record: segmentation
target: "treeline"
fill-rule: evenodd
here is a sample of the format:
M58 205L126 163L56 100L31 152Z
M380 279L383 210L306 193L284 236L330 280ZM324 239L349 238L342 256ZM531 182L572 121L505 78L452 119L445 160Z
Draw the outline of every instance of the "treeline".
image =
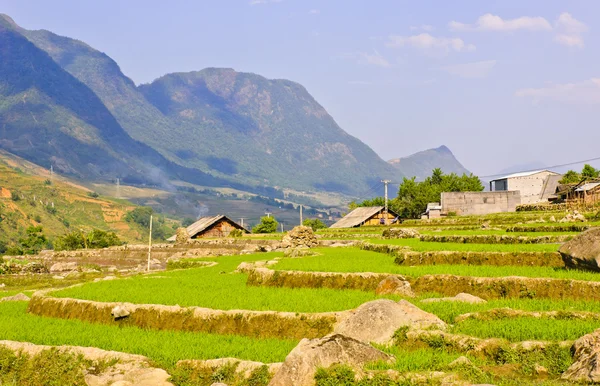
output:
M440 202L442 192L484 191L484 187L479 178L473 174L460 176L454 173L448 174L444 174L441 169L437 168L432 171L432 175L426 178L424 181L418 182L415 177L409 178L404 178L399 187L397 196L388 201L388 207L402 218L418 218L425 212L428 203L436 202ZM359 203L351 202L349 206L350 210L362 206L384 206L384 197L377 197Z
M579 173L573 170L567 171L559 182L561 184L576 184L600 178L600 170L595 168L588 164L585 164L581 172Z

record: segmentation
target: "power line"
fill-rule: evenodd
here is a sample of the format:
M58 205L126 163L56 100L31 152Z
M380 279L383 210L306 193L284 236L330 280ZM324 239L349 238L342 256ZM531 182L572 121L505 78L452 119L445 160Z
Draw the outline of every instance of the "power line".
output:
M544 169L550 169L563 167L585 163L600 160L600 157L596 157L598 158L593 158L579 161L562 164L550 166L543 168ZM503 176L507 174L522 173L538 171L541 169L539 168L536 169L526 170L510 173L503 173L485 176L479 176L479 178L489 178L494 177Z

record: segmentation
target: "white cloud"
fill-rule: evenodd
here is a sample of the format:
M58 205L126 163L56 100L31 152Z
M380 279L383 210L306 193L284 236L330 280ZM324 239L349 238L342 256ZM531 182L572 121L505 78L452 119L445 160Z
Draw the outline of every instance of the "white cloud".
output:
M488 13L487 14L480 16L474 24L467 24L455 21L451 21L449 24L450 29L456 31L475 31L479 30L484 31L502 31L529 30L533 31L546 30L553 30L551 25L544 17L532 17L524 16L513 19L503 19L499 16Z
M317 15L320 14L320 10L316 9L311 9L309 12L309 14L313 15Z
M588 29L587 25L580 21L574 18L571 14L564 12L559 17L555 23L555 27L557 34L554 39L557 43L571 47L583 48L584 46L583 35Z
M466 44L461 38L435 37L427 33L422 33L418 35L406 36L390 35L386 46L393 47L402 47L409 46L426 51L448 53L449 51L462 52L473 51L477 48L471 44Z
M410 30L413 31L421 30L425 31L430 32L434 30L434 27L430 25L424 25L426 24L419 26L410 26Z
M528 88L520 89L515 92L515 96L523 98L530 98L534 103L538 103L542 100L549 100L563 103L578 104L584 104L591 105L600 104L600 78L592 78L581 82L561 84L551 84L545 87L539 88Z
M498 61L494 60L489 60L487 61L481 61L469 63L459 64L442 67L441 69L453 75L459 76L465 78L483 78L487 77Z
M368 64L386 68L390 67L392 65L378 52L374 50L373 54L362 52L357 53L358 58L360 63Z

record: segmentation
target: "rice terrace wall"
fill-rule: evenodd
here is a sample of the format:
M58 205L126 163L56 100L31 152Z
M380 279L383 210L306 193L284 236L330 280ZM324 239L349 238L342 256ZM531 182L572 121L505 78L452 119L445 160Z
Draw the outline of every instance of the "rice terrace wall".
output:
M450 212L454 212L459 215L480 215L504 212L515 212L517 206L521 204L521 198L520 191L494 191L492 192L444 192L441 196L442 213L447 214Z

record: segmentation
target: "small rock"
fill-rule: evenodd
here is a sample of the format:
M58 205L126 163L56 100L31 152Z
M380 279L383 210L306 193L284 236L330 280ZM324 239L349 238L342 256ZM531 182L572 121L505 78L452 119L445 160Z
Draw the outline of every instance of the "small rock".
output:
M129 316L130 315L130 311L123 305L118 305L111 310L111 314L115 320L121 319Z
M556 222L556 220L555 216L551 216L549 220L551 222Z
M385 279L381 281L375 291L376 295L385 295L390 294L402 296L407 297L415 297L415 295L411 288L410 283L406 280L397 276L390 276Z
M536 363L534 366L534 373L538 375L543 376L548 375L548 370L547 368Z
M0 302L15 301L29 301L30 299L31 298L22 293L19 293L19 294L12 296L1 298L0 297Z
M219 382L220 383L212 383L211 386L228 386L227 384Z
M462 302L474 304L486 303L487 301L483 299L473 295L465 293L460 293L453 297L435 298L423 299L422 302L426 303L430 303L446 301L455 302Z
M389 228L384 230L382 234L383 238L390 239L398 239L415 238L420 236L420 233L414 229L406 228Z
M61 280L65 279L65 277L57 275L56 275L52 277L52 279L57 280Z
M468 358L464 356L461 356L447 365L449 366L447 367L452 368L464 366L470 366L473 364L472 363Z

